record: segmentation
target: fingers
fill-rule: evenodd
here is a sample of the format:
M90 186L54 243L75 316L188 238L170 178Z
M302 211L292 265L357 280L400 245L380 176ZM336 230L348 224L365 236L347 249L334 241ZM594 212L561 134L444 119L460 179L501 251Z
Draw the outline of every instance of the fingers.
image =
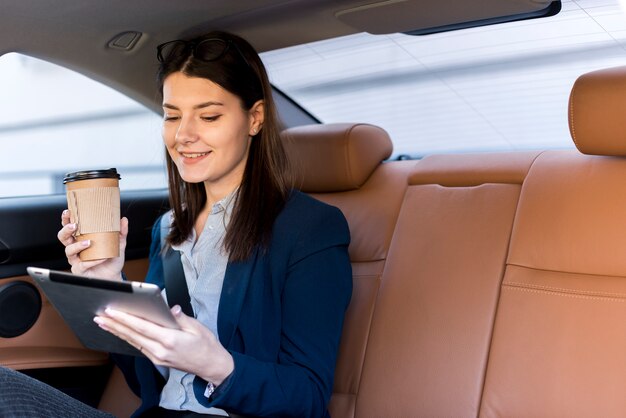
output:
M62 213L61 218L61 222L62 226L64 226L71 222L70 219L70 211L67 209L65 209Z
M76 242L65 247L65 252L68 262L71 266L72 273L80 275L84 275L86 271L100 264L104 263L108 259L101 259L90 261L81 261L80 258L79 253L88 248L91 244L91 240L85 240Z
M127 237L128 233L128 228L129 222L127 218L126 217L122 217L120 221L120 235L125 238Z
M139 335L144 336L150 339L162 341L167 338L165 334L169 331L175 331L172 329L165 328L150 321L134 315L121 311L110 308L105 309L105 316L113 319L117 323L123 325L127 330L124 335L128 337L133 337Z
M145 352L145 354L149 353L153 343L144 337L137 333L130 327L112 318L105 313L103 315L94 317L94 322L96 322L100 328L126 341L140 351Z
M76 241L75 233L77 228L76 223L70 223L70 213L67 209L62 212L61 218L62 228L57 234L58 239L66 248L65 252L68 259L72 265L72 260L76 260L76 255L90 245L87 241ZM128 219L124 216L120 221L120 256L124 254L128 232Z
M128 232L129 228L128 227L129 223L127 218L123 217L120 221L120 235L119 240L120 256L124 255L127 241Z
M75 242L75 238L73 234L75 233L76 229L76 224L66 223L58 233L57 236L58 240L64 245L67 246Z
M102 259L90 261L80 261L79 256L75 256L76 263L69 262L72 266L71 269L72 273L79 275L86 275L86 272L90 269L103 263L107 261L107 259ZM68 260L69 261L69 257Z
M112 333L135 347L139 349L155 363L163 364L166 360L167 354L177 337L172 333L177 333L178 331L162 327L142 318L120 311L107 308L103 314L94 318L94 321L103 329Z
M84 250L90 246L90 240L80 241L76 242L72 241L73 243L66 245L65 249L65 253L68 260L76 258L80 252Z
M176 368L202 377L208 380L220 383L232 372L234 365L231 355L219 342L213 333L198 321L182 313L179 307L174 307L171 312L183 327L187 328L181 330L171 329L163 327L137 316L109 308L93 320L103 329L126 341L139 350L155 364ZM199 352L189 353L189 347L197 348ZM207 358L212 360L207 364Z

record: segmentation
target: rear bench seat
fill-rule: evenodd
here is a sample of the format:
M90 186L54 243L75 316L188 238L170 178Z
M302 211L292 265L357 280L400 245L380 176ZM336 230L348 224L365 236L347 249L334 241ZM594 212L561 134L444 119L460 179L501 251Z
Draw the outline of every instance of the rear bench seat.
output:
M354 293L347 315L341 343L330 412L334 418L444 416L456 417L551 416L626 416L626 166L626 143L626 68L586 74L577 81L570 100L570 128L578 151L560 151L431 156L417 162L379 163L391 154L391 144L384 130L368 125L328 125L295 128L285 133L288 151L306 175L301 178L301 189L343 210L352 231L350 254L354 276Z
M457 155L427 157L416 165L409 179L409 184L392 241L373 318L356 410L356 417L474 416L478 414L491 334L511 231L523 180L538 153Z
M569 116L572 136L579 151L553 151L534 153L434 156L415 164L391 243L375 308L356 403L356 417L472 416L491 417L621 417L626 416L626 191L626 158L626 138L626 68L591 73L580 78L572 91Z

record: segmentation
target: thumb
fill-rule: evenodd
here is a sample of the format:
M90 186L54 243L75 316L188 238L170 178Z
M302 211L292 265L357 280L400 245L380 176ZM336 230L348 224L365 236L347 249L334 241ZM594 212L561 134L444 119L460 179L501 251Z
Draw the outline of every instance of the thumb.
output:
M120 235L125 238L128 234L129 224L128 218L124 217L122 217L120 221Z
M195 319L185 314L180 306L181 305L176 305L171 308L171 312L179 325L183 329L188 329L193 328L193 325L195 325Z
M128 230L129 230L128 225L128 220L126 217L122 217L120 221L119 245L120 247L120 256L124 255L127 242Z

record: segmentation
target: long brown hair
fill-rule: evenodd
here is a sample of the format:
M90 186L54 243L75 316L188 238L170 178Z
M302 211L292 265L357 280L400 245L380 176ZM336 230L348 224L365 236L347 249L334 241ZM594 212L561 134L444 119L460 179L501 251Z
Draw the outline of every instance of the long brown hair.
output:
M224 247L229 255L229 261L242 261L250 257L255 248L267 249L275 219L283 207L289 195L291 180L287 157L280 138L280 127L268 77L262 61L252 46L245 40L235 35L223 32L212 32L203 36L178 44L164 57L160 57L161 64L158 73L159 90L162 96L164 80L172 73L181 72L188 76L208 79L240 98L243 109L247 111L259 100L264 100L264 121L260 132L252 138L241 184L236 195L234 206L224 239ZM179 244L186 240L192 232L197 217L207 201L204 183L187 183L181 177L176 167L166 150L170 203L173 213L172 227L166 240L170 244ZM208 61L196 56L195 45L210 39L220 39L228 46L219 58Z

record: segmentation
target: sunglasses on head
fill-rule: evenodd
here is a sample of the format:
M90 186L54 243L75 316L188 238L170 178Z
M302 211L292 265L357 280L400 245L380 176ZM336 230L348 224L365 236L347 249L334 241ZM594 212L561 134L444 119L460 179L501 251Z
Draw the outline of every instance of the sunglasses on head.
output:
M218 38L209 38L199 42L195 42L183 40L175 40L163 43L157 46L157 60L162 63L170 59L172 56L187 52L191 47L192 56L197 59L208 62L217 60L223 57L229 50L232 45L237 51L248 67L252 68L244 55L237 45L230 40L226 40Z

